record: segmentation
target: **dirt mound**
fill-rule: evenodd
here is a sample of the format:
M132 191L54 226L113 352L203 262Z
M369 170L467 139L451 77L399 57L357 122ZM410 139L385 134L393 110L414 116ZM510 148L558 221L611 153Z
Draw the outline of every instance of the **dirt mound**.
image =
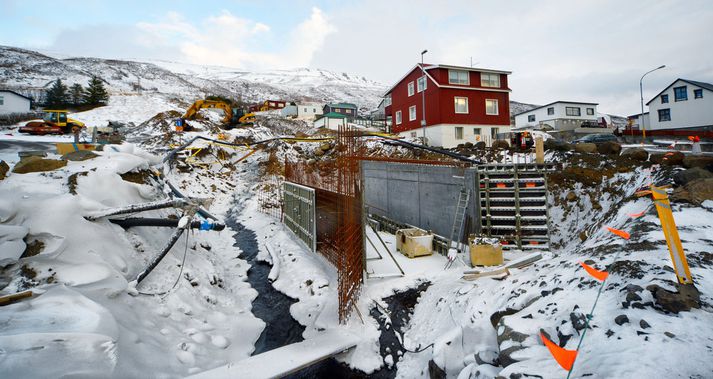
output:
M67 161L65 160L44 159L39 157L34 156L30 156L22 159L15 165L12 171L14 173L22 174L36 172L52 171L67 165Z
M634 160L639 161L647 161L649 156L649 154L645 149L641 148L631 148L623 151L621 154L622 157L627 157Z
M709 171L713 171L713 157L709 156L699 156L689 155L684 157L683 162L682 161L684 167L689 168L697 167L704 168L708 169Z
M592 143L581 143L574 145L575 152L586 153L597 153L598 151L597 145Z
M4 161L0 161L0 180L2 180L6 177L7 173L9 170L10 169L8 164Z
M700 206L705 200L713 200L713 178L706 178L704 179L696 179L674 190L671 196L671 200L678 202L688 202Z
M683 165L683 161L685 156L682 152L678 151L672 151L667 153L659 154L651 154L650 159L651 162L671 166L679 166Z
M695 167L686 170L677 172L673 176L674 182L679 185L684 185L694 180L701 179L709 178L713 178L713 174L709 171L699 167Z
M620 153L622 149L621 145L619 143L611 141L607 141L597 146L598 152L601 154L618 156Z

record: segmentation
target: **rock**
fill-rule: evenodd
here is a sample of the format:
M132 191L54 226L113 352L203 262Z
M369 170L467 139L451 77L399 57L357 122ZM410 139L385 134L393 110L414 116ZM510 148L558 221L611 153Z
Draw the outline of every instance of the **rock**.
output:
M62 159L70 161L83 161L97 157L98 155L91 151L87 150L77 150L79 151L74 151L69 153L62 156Z
M552 138L545 140L543 145L545 150L560 151L570 151L574 149L573 145L570 144L562 140Z
M35 172L39 172L50 171L63 167L67 165L67 161L63 160L45 159L38 157L34 156L30 156L22 159L15 165L12 171L14 173L22 174Z
M670 338L674 338L675 336L676 335L670 332L667 331L663 333L665 334L665 335Z
M566 200L570 202L573 202L577 200L577 196L575 192L569 192L566 196Z
M601 154L618 156L620 153L622 149L620 144L616 142L612 141L608 141L603 143L602 143L597 146L598 152Z
M626 301L630 303L636 301L640 301L643 299L637 293L633 292L628 292L626 296Z
M319 149L315 149L314 154L316 156L323 156L325 154L324 150L322 150L318 148Z
M528 337L527 335L516 331L504 323L505 318L500 320L497 329L498 333L497 338L498 345L499 347L503 345L505 341L510 341L508 348L499 350L498 359L501 366L505 367L518 361L511 357L513 353L521 350L527 347L522 344Z
M441 368L432 360L430 360L428 365L429 373L429 378L432 379L446 379L447 376L445 371Z
M576 152L585 153L597 153L598 151L597 145L592 143L579 143L574 145L574 149Z
M638 161L645 161L649 158L649 154L645 149L641 148L631 148L624 150L621 154L621 156L625 156Z
M692 168L696 167L709 169L708 170L713 172L713 157L711 156L686 155L683 159L682 163L684 167L688 168Z
M713 173L707 170L700 167L695 167L685 170L677 172L673 175L674 182L679 185L683 185L697 179L713 178Z
M619 315L614 320L616 324L621 326L622 325L626 323L629 323L629 320L627 316L625 315Z
M476 149L481 150L485 149L487 146L485 142L483 141L479 141L481 142L477 142L474 146Z
M601 210L602 208L601 204L597 201L593 201L592 204L592 208L595 210Z
M492 145L490 146L494 149L508 149L510 146L508 142L504 140L495 140L497 141L493 141Z
M574 329L579 332L580 331L584 329L586 324L586 317L583 313L579 312L571 312L570 315L570 320Z
M706 178L702 179L696 179L682 186L675 188L670 197L673 202L686 202L701 206L700 205L707 200L713 200L713 178Z
M1 161L0 162L0 180L2 180L6 177L7 173L9 170L9 165L3 160Z
M497 364L498 352L489 350L483 350L485 351L480 351L475 354L475 362L479 365L484 364L488 364L496 366L499 364Z
M683 285L676 283L677 292L669 291L655 284L649 285L647 288L652 294L655 300L655 305L662 310L666 312L677 313L684 311L689 311L694 308L698 309L701 307L700 300L700 293L694 285Z
M330 150L333 147L327 142L320 144L319 149L320 149L325 152Z
M582 243L583 242L587 240L589 236L586 230L579 233L579 237Z
M646 329L651 327L650 324L643 319L641 319L639 324L642 329Z
M466 142L464 145L464 147L468 149L472 149L474 147L473 143L469 142Z
M679 151L672 151L662 154L651 154L650 159L653 163L659 163L664 165L673 166L679 165L679 166L683 164L684 154Z

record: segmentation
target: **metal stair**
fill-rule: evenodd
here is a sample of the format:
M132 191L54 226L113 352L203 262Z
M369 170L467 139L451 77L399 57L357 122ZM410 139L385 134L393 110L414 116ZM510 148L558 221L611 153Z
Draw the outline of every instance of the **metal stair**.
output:
M547 186L546 173L555 169L555 165L518 164L478 165L478 172L482 233L490 237L500 238L505 249L549 249L549 223L547 203Z

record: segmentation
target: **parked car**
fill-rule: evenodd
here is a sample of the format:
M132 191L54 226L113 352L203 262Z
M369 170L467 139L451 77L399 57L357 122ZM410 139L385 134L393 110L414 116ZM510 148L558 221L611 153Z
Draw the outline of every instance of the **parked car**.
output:
M618 140L616 136L612 134L589 134L573 141L572 144L585 143L591 143L598 144L606 142L617 142Z

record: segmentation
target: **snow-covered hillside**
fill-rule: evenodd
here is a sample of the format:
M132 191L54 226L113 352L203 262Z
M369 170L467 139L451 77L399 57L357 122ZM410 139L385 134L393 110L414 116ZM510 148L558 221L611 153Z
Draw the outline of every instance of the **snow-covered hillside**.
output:
M55 79L62 79L68 86L77 83L85 85L93 74L105 81L110 91L115 94L150 92L176 96L189 100L209 95L219 95L240 98L248 102L260 101L270 97L289 101L307 99L325 102L345 101L354 103L364 110L371 110L377 105L386 86L359 76L316 69L303 68L291 70L279 70L260 72L247 72L232 68L216 66L202 66L165 61L140 62L91 58L56 58L33 51L0 45L0 87L12 89L35 96L41 91L49 87Z

